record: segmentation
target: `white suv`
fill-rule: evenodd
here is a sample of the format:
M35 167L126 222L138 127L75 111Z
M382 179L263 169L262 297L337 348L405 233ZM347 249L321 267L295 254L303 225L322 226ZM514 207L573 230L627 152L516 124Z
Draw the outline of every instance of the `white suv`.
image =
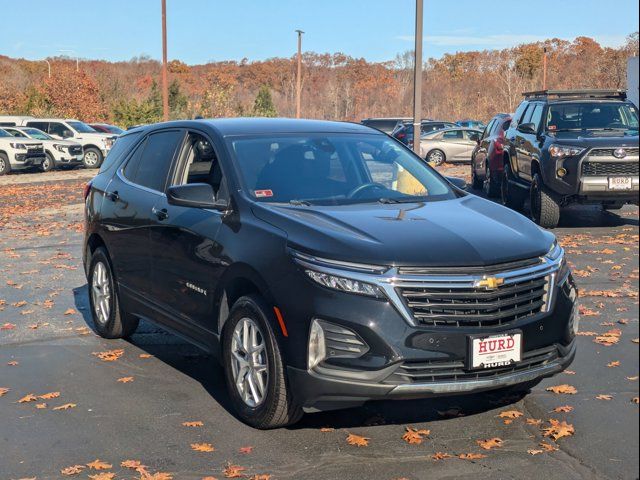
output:
M13 170L19 170L34 167L40 167L44 163L46 158L42 142L28 139L17 139L7 132L0 128L0 175L6 174Z
M30 139L41 141L44 147L46 158L40 169L45 172L57 167L74 167L83 164L83 158L84 154L82 144L68 140L57 140L38 129L30 127L1 127L7 132L17 138Z
M83 162L86 167L91 168L99 168L114 142L117 137L111 134L98 132L83 122L74 119L38 118L36 119L26 119L22 121L20 126L24 126L36 128L46 133L55 139L69 139L81 144L84 152Z

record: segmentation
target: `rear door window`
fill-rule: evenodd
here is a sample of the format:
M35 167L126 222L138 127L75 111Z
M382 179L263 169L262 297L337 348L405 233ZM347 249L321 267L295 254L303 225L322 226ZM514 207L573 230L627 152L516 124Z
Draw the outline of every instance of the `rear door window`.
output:
M137 184L159 192L164 192L167 180L176 152L184 137L184 132L181 130L172 130L149 134L148 138L135 172L124 170L127 177Z
M49 123L50 122L34 121L30 121L25 124L29 127L36 128L45 132L46 133L48 133Z

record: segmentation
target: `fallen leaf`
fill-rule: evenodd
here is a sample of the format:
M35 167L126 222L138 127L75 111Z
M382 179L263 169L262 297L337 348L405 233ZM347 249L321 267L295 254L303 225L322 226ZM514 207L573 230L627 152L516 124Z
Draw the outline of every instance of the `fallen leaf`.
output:
M617 367L621 365L621 362L619 361L614 361L607 364L608 369L609 368L613 368Z
M124 383L129 383L134 381L134 377L130 376L128 377L124 377L117 379L117 382Z
M244 476L243 472L247 469L244 467L239 466L230 464L229 464L224 468L223 473L226 478L239 478Z
M360 447L365 447L369 446L369 443L370 439L365 437L350 433L347 438L346 440L349 445Z
M253 452L253 448L255 448L251 446L247 446L245 447L241 447L239 450L240 453L245 454L250 454Z
M215 451L215 449L212 444L208 443L192 443L191 446L192 450L200 452L211 452Z
M569 424L565 421L560 422L560 421L554 419L550 419L549 422L550 426L542 429L544 433L544 437L551 437L555 442L562 438L574 435L575 431L573 425Z
M77 405L73 403L67 403L53 408L52 410L56 411L61 410L66 410L71 409L76 407Z
M115 473L109 472L102 472L100 473L88 476L93 480L111 480L115 478Z
M144 359L152 358L153 356L150 354L143 353L145 354L141 354L140 353L139 358Z
M335 429L330 427L324 427L320 429L320 432L325 433L331 432L335 431Z
M439 452L436 453L432 455L432 459L435 461L439 461L441 460L453 458L453 456L447 453Z
M17 403L26 403L36 401L38 400L38 397L36 395L32 394L28 394L17 401L19 402Z
M0 325L0 330L10 330L15 329L16 325L11 323L6 323L1 326Z
M637 376L633 376L629 377L630 376L626 377L627 380L632 381L636 381L640 378Z
M490 450L494 448L500 448L503 446L504 442L502 439L498 438L490 438L492 439L479 440L478 439L477 444L482 448L486 450Z
M560 385L549 387L545 390L552 392L556 394L566 394L573 395L577 394L577 390L576 388L572 386L567 384L562 384L564 385Z
M86 464L90 469L97 470L107 470L112 468L112 465L102 461L98 459L97 459L92 462Z
M185 421L187 422L183 422L182 425L188 427L200 427L204 425L205 424L201 421Z
M77 314L77 311L75 309L71 308L68 308L64 313L65 316Z
M526 424L528 425L537 426L541 424L543 420L539 419L529 418L526 420Z
M557 407L552 411L555 413L569 413L573 411L574 409L574 407L567 405L563 406Z
M546 452L553 452L558 450L558 447L555 446L547 443L546 442L542 442L538 445Z
M124 460L126 461L122 461L120 465L125 468L136 470L143 468L142 469L146 468L146 466L142 464L139 460Z
M4 395L10 391L10 390L11 389L7 388L0 387L0 397L4 396Z
M464 454L461 454L457 457L464 460L478 460L482 459L487 458L487 456L482 454L476 453L468 453Z
M74 465L61 469L60 472L61 474L66 476L70 476L80 474L86 467L83 465Z
M15 366L19 365L19 362L17 361L11 361L7 362L7 365L10 366Z
M611 401L613 398L613 396L609 394L601 394L595 397L595 398L599 400L607 401Z
M635 404L639 404L640 403L640 399L639 397L636 397L632 398L631 402Z
M534 456L537 455L544 453L544 450L538 449L531 449L527 450L527 453Z
M60 392L51 392L41 395L39 395L38 398L45 400L57 398L60 396Z
M410 444L421 444L423 441L423 437L430 435L430 430L420 430L410 427L406 427L406 431L401 438L406 442Z
M93 352L92 354L96 356L100 359L104 361L110 362L119 359L124 353L124 349L117 349L113 350L99 352Z
M499 418L508 419L516 419L521 417L525 414L516 410L508 410L510 411L505 411L500 413L498 416Z
M35 408L38 409L46 409L47 407L47 403L42 402L44 403L39 403L35 405Z

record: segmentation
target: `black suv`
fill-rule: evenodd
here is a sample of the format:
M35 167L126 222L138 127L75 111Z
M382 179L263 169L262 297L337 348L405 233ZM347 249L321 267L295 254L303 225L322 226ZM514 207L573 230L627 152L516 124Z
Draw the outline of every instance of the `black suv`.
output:
M638 203L639 183L639 157L638 112L636 107L627 100L624 91L594 90L576 90L572 91L544 91L525 93L525 99L517 109L510 127L505 134L504 172L501 191L503 204L515 209L521 209L528 195L531 202L531 216L536 223L547 228L555 228L559 222L561 207L575 202L600 204L607 210L619 209L626 203Z
M574 358L577 323L576 290L561 248L555 238L518 213L458 189L400 143L376 130L356 124L278 119L224 119L162 123L128 131L119 137L98 173L86 190L86 233L84 253L90 303L97 332L108 339L133 335L140 318L155 322L220 357L233 406L242 420L258 428L271 428L295 422L303 412L359 405L370 399L422 397L506 388L522 390L564 369Z

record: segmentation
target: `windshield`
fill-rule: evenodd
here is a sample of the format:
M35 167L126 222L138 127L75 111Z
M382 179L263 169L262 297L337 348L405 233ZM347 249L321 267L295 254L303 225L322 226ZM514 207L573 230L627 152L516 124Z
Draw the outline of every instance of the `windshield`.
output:
M626 103L614 102L597 102L591 103L582 102L578 103L562 103L549 105L546 130L550 131L613 130L638 130L638 112L634 106Z
M112 125L104 125L105 128L111 133L117 134L119 135L125 132L124 131L124 130L116 126Z
M88 125L82 122L76 121L69 121L68 124L79 133L96 133L96 130L91 127Z
M0 129L0 137L13 137L9 133L2 129Z
M24 129L23 132L30 136L32 138L42 140L50 140L53 138L51 137L45 133L39 130L34 128L29 128L31 129Z
M356 135L350 134L308 135L275 136L235 139L228 139L229 146L236 158L235 162L247 192L258 201L270 202L336 205L371 202L394 203L417 201L432 201L456 198L456 194L442 178L423 162L391 139L380 135Z

